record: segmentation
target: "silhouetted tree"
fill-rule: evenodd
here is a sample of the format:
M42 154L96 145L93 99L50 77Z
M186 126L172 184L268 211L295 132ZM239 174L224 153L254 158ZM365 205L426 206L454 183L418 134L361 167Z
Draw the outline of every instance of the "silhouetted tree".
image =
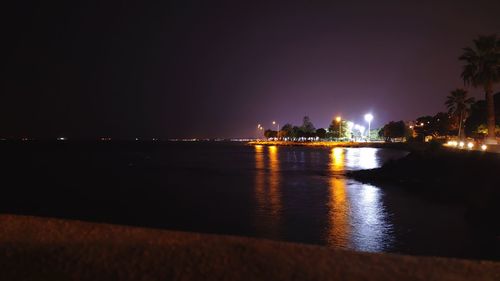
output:
M414 130L416 134L416 139L420 141L424 140L426 136L436 137L449 135L453 131L452 120L449 114L444 112L440 112L433 116L423 116L416 119L416 123L414 127Z
M468 135L472 135L473 134L477 136L483 134L483 131L487 131L487 126L486 127L487 119L486 100L479 100L471 105L469 115L465 123L465 130ZM497 131L499 130L500 122L500 92L493 95L494 99L495 110L496 130ZM480 126L482 128L479 130ZM484 127L486 130L483 130Z
M314 135L315 132L315 128L313 124L308 116L304 116L303 121L303 125L302 123L301 129L304 134L305 137L309 137Z
M316 136L320 138L321 139L325 139L326 137L326 133L327 133L325 129L321 128L320 128L316 130Z
M421 116L416 119L416 123L414 127L414 130L416 134L416 139L420 141L424 140L425 136L432 135L434 134L433 125L430 123L434 120L432 116Z
M452 130L453 126L452 125L453 120L448 113L444 112L439 112L434 116L432 121L434 125L433 124L435 134L439 136L445 136L450 134Z
M278 134L278 132L273 130L268 129L264 131L264 136L267 138L276 138Z
M465 62L461 76L463 79L465 84L483 88L485 92L485 97L487 108L487 120L488 134L487 139L491 142L496 143L495 134L495 118L493 94L493 84L500 82L500 38L499 40L495 34L490 36L481 36L474 40L474 46L464 48L464 54L458 58Z
M447 99L445 103L448 109L448 113L452 116L454 116L457 121L458 129L458 137L462 139L465 135L463 131L463 126L464 122L468 115L469 110L472 103L474 103L474 98L470 97L471 98L467 97L467 91L463 89L456 89L451 92Z
M304 137L305 134L304 133L301 128L302 127L294 126L293 125L292 131L292 135L295 139L296 138Z
M384 139L385 141L385 126L381 128L378 130L378 135L380 139Z
M409 135L409 129L405 123L404 121L396 121L398 122L391 121L391 122L385 125L381 130L382 131L381 135L384 137L385 141L392 141L393 139L400 138L407 138Z
M288 138L293 137L293 125L289 123L287 123L281 128L280 133L280 137L283 138Z

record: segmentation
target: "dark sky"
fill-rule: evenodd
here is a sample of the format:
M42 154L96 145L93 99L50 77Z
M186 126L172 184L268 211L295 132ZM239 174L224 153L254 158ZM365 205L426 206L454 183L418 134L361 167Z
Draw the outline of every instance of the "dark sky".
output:
M361 123L364 112L372 112L375 117L372 127L377 127L390 120L406 120L444 110L443 102L449 91L463 85L459 77L462 64L456 59L478 34L500 33L500 1L392 1L302 1L233 1L82 1L62 1L16 2L15 7L2 7L2 45L7 46L2 63L0 114L0 136L66 137L156 137L165 138L188 137L238 137L255 136L257 122L269 127L271 121L299 123L304 115L309 115L316 127L326 127L333 116L340 114L345 118ZM480 91L474 90L472 95L482 98Z

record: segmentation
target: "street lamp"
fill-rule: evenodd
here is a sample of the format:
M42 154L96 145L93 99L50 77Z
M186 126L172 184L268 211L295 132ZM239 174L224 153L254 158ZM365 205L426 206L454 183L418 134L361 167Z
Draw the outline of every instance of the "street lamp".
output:
M370 141L370 136L371 122L373 119L373 115L369 113L367 114L365 114L364 118L368 123L368 141Z
M279 123L278 123L275 121L272 122L273 125L277 125L277 136L279 140L279 132L280 128Z
M337 116L335 120L337 120L335 121L339 124L339 128L338 137L340 141L341 135L341 122L342 120L340 116Z
M260 138L260 134L263 133L260 131L263 131L263 126L262 128L261 124L258 124L257 127L257 131L258 129L257 134L258 138Z

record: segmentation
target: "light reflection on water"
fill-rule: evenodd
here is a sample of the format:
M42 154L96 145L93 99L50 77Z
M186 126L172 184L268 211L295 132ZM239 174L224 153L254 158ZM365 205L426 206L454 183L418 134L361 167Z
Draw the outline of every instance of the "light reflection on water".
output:
M384 251L391 243L393 239L391 235L392 226L387 217L387 213L382 202L383 192L377 187L345 178L343 174L346 170L375 168L380 165L380 161L377 157L377 149L371 148L335 148L328 150L319 150L308 153L303 151L297 152L288 150L281 155L278 147L273 146L267 147L255 146L256 174L255 189L258 217L257 227L261 235L273 238L277 237L286 220L294 221L305 215L301 212L310 212L309 220L323 220L325 230L321 238L325 244L335 247L365 251ZM309 166L320 167L322 161L328 163L326 174L320 177L310 176L308 181L301 177L297 177L294 173L308 171ZM287 196L293 202L287 204L282 196L293 188L294 195ZM305 191L301 198L296 198L297 190L301 186ZM313 206L319 202L325 202L325 208ZM309 195L316 196L314 200L309 199ZM327 193L320 193L323 189ZM294 208L294 204L301 206Z
M344 248L350 248L350 236L351 232L350 211L345 182L343 179L332 177L330 181L330 186L329 190L330 192L329 213L330 219L328 229L328 235L326 238L328 245Z
M278 148L275 146L271 146L267 147L267 155L266 155L264 147L260 145L255 146L256 177L255 186L257 206L257 210L259 219L256 223L262 234L271 237L279 237L279 230L281 205L280 184L280 178L278 152ZM268 170L266 172L266 165L265 161L266 157L267 156L267 165Z
M342 148L342 151L345 151L346 157L345 166L346 164L346 170L359 169L371 169L375 168L379 166L379 161L376 154L379 149L373 148Z

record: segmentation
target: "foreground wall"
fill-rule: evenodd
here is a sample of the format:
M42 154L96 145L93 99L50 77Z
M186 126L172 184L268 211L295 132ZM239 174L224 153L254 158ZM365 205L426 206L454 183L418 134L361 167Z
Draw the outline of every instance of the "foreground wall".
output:
M386 254L373 254L331 249L324 247L236 237L156 230L54 219L4 215L0 215L0 280L222 280L411 280L500 280L500 263L427 257L416 257Z

